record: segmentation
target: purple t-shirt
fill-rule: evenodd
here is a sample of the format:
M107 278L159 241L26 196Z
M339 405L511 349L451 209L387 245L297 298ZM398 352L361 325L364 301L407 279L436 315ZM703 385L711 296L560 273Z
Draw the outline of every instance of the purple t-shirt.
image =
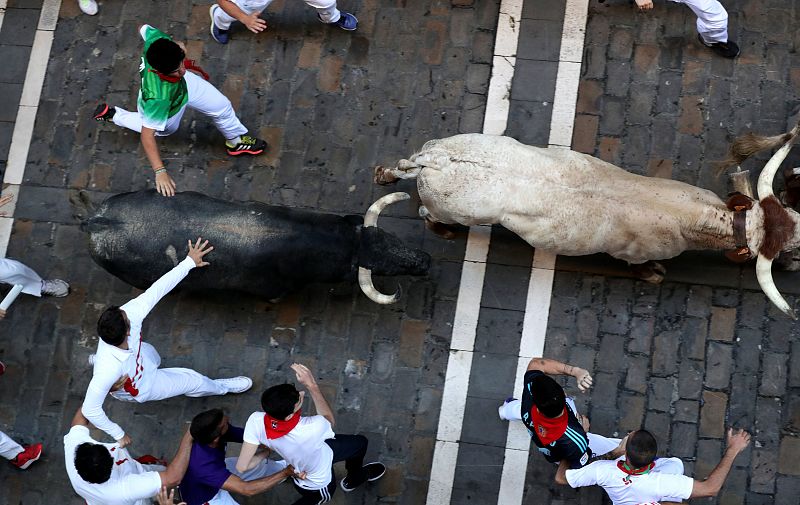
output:
M228 431L223 437L221 447L214 448L197 442L193 443L187 471L180 485L181 494L184 501L189 505L201 505L210 500L217 494L231 474L227 469L225 464L226 442L243 443L243 429L229 425Z

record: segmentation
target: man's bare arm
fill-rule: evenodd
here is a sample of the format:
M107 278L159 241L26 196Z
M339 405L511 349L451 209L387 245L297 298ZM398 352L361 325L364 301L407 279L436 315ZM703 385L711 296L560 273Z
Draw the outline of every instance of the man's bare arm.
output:
M155 137L155 130L143 126L141 132L140 139L147 158L154 172L156 188L161 195L168 196L174 196L176 187L174 182L166 170L157 145Z
M705 481L701 481L695 480L690 498L705 497L712 497L718 494L729 473L736 456L748 446L751 438L749 433L739 430L735 432L729 428L727 436L727 448L721 460Z
M334 414L323 395L310 370L302 364L295 363L290 366L295 371L298 382L305 386L311 396L318 415L325 417L333 427L335 423Z
M549 375L569 375L575 377L577 382L578 387L581 391L585 391L591 387L593 382L592 378L588 371L579 367L567 364L547 358L535 357L529 363L527 370L539 370Z
M247 496L253 496L265 492L283 481L287 478L293 476L295 472L293 467L290 465L282 470L266 477L250 481L244 481L236 475L231 475L223 484L222 489Z
M174 457L167 467L165 471L159 472L161 478L162 486L167 487L173 487L179 484L182 480L187 469L190 457L193 440L188 430L187 430L182 438L180 445Z

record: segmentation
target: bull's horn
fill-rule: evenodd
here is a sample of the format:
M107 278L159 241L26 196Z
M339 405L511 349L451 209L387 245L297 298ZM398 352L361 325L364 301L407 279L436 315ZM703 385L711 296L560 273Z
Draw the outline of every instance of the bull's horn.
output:
M385 305L394 303L401 297L401 289L399 285L395 294L391 295L387 295L380 292L375 288L372 279L372 271L363 267L359 267L358 274L359 285L366 296L376 303Z
M410 199L410 195L404 192L396 192L385 195L372 204L366 212L364 220L364 226L371 227L377 226L377 220L379 215L385 207L396 202Z
M779 150L778 149L762 170L759 176L757 186L757 195L760 201L769 196L774 196L773 187L773 180L781 164L787 156L800 130L800 122L789 132L790 137Z
M391 304L396 302L400 298L401 292L399 285L397 292L392 295L386 295L381 293L374 287L371 270L360 266L358 272L359 285L366 296L378 304ZM364 227L376 227L378 217L385 207L396 202L410 199L410 195L404 192L395 192L382 197L372 204L367 211L364 218Z
M772 260L759 253L757 258L756 269L756 274L759 285L771 302L784 313L793 319L798 319L795 313L777 289L772 276Z

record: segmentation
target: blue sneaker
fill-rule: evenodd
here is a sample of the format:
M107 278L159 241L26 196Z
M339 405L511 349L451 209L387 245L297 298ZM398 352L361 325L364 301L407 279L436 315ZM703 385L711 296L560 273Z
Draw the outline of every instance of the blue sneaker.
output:
M325 23L327 24L336 25L343 29L347 31L355 31L357 28L358 22L357 18L353 15L347 12L341 11L340 13L340 17L337 21L330 23ZM322 21L322 20L318 14L318 18Z
M211 35L214 40L221 44L227 44L229 40L229 30L223 30L217 27L214 21L215 10L220 8L218 4L213 4L209 10L211 19L210 32Z

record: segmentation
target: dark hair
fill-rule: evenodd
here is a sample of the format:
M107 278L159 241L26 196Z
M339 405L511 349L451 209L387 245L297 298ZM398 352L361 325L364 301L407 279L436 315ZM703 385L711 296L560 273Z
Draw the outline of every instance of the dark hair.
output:
M276 419L284 419L289 416L294 412L294 408L300 397L299 393L293 384L286 384L274 385L262 393L261 402L263 410L270 416Z
M168 74L176 71L185 57L185 53L178 44L171 40L166 38L162 38L156 40L151 44L146 52L146 59L150 66L162 74Z
M195 416L192 421L190 427L190 433L193 439L203 444L209 444L221 435L220 428L220 424L224 417L224 413L222 409L215 408L201 413Z
M541 374L534 377L531 382L531 391L533 398L533 403L543 415L549 418L556 418L562 413L566 403L565 393L562 387L552 378L544 374Z
M649 432L645 430L637 430L628 437L626 448L626 454L629 464L635 468L642 468L647 466L655 460L657 452L657 442L654 436Z
M123 315L123 313L119 306L111 306L105 309L98 320L97 327L98 334L105 343L116 346L120 345L124 340L128 331L128 326Z
M102 484L110 479L114 461L108 449L104 445L89 443L80 444L76 449L74 463L79 476L85 481L94 484Z

